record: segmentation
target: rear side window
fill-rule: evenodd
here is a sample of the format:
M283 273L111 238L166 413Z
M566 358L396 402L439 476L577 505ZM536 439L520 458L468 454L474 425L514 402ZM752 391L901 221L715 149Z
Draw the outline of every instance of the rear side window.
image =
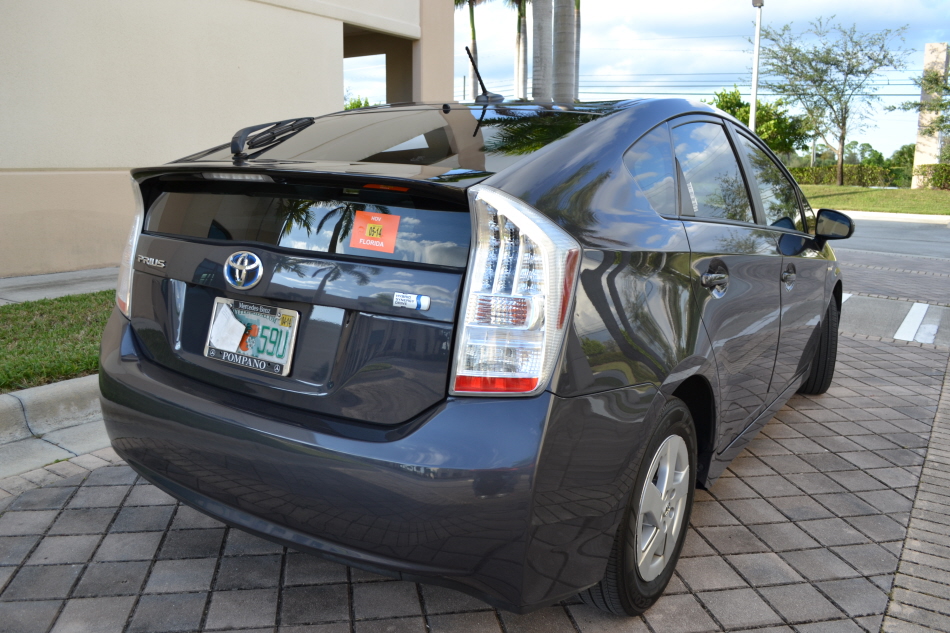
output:
M650 132L630 147L624 155L624 162L631 173L639 188L635 195L646 199L658 214L676 216L676 196L673 158L668 127L664 123Z
M748 222L754 222L750 201L736 157L723 127L715 123L697 122L682 125L673 129L674 152L683 176L685 193L681 206L681 215Z
M770 226L806 231L794 186L785 176L772 159L749 139L744 136L739 135L752 169L754 184L758 189L765 217L765 222Z
M152 204L146 217L145 231L169 236L220 241L248 242L301 250L456 267L464 267L467 261L471 229L469 214L463 211L426 208L415 208L418 201L410 197L373 201L359 194L326 196L326 188L297 187L285 195L256 191L252 188L237 186L214 192L187 190L195 188L176 183L166 183L173 190L160 193Z

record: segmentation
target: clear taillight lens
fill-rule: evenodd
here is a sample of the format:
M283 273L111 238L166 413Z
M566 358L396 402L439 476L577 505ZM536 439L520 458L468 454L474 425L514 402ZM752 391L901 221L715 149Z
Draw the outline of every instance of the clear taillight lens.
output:
M139 185L133 178L131 181L135 203L135 213L121 259L116 294L116 303L121 312L128 318L130 317L130 305L133 269L139 236L142 230L144 214L144 205Z
M544 215L518 199L489 186L477 185L468 190L474 217L473 249L468 268L450 392L455 395L500 394L532 395L542 391L550 379L562 344L579 263L580 246L573 238Z

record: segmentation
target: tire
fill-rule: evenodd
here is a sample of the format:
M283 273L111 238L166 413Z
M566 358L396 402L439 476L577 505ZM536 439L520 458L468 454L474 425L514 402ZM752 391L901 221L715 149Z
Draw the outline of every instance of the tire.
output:
M825 393L830 386L833 378L836 362L838 338L839 312L836 300L832 300L829 306L823 323L817 350L813 359L807 379L798 389L799 393L810 395L817 395Z
M639 464L637 478L617 533L604 578L596 585L581 592L580 597L587 604L620 616L636 616L647 610L662 594L672 576L686 536L695 489L697 442L694 424L688 407L675 396L660 410L659 421ZM675 464L672 481L664 475L670 471L665 467L671 461ZM639 557L640 551L653 549L654 555L648 556ZM650 523L660 523L659 529ZM658 509L650 513L650 507Z

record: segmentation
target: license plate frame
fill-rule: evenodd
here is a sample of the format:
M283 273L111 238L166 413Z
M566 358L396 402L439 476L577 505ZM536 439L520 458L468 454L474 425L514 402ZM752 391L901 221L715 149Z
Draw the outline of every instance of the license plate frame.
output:
M295 310L224 297L216 297L211 313L204 352L204 356L210 359L246 368L264 374L286 377L291 371L298 329L300 322L300 313ZM211 342L213 331L219 312L224 309L230 309L235 318L244 323L239 314L249 321L256 322L262 335L264 327L281 332L279 339L275 341L268 340L264 344L265 359L240 351L231 351L215 347ZM285 358L279 358L272 354L266 354L266 346L272 343L275 352L280 345L286 350ZM291 326L284 326L279 321L289 316L292 320ZM277 320L276 327L273 323L261 324L260 320L268 321L272 319ZM259 345L257 337L253 337L255 344Z

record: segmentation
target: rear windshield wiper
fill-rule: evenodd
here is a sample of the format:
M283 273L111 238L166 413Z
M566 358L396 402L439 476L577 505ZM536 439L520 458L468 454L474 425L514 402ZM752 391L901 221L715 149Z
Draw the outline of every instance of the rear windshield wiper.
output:
M313 117L304 117L246 127L240 130L231 139L231 152L236 160L248 157L244 152L245 145L250 149L255 149L272 144L282 137L299 131L315 123ZM259 130L264 131L249 138L250 134Z

